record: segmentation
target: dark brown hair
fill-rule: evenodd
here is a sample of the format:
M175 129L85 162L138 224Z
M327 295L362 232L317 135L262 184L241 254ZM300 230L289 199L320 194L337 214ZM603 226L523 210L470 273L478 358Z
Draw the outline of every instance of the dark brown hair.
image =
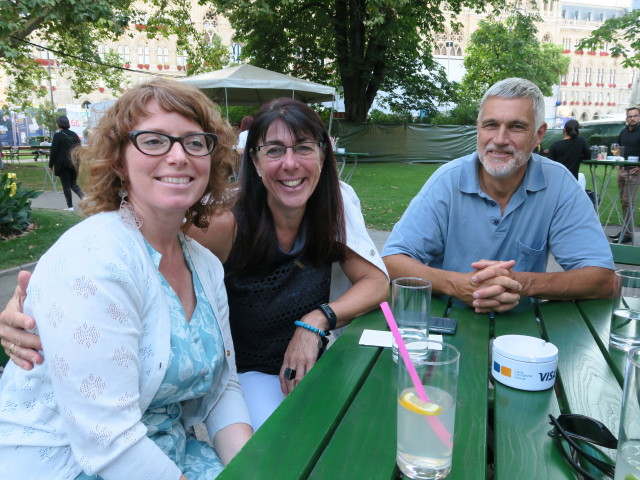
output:
M305 257L315 265L345 260L346 252L346 235L343 205L335 159L327 130L320 116L311 108L302 102L291 98L281 98L272 101L262 107L256 115L250 128L243 157L240 179L241 186L236 208L240 210L244 220L244 228L239 229L235 242L240 242L241 251L245 253L237 263L231 275L240 275L267 271L274 263L278 243L272 215L267 203L267 191L255 168L251 155L256 153L256 146L264 140L268 129L272 123L278 120L286 124L295 138L312 138L322 143L322 153L324 160L317 186L307 203L304 216L308 226Z

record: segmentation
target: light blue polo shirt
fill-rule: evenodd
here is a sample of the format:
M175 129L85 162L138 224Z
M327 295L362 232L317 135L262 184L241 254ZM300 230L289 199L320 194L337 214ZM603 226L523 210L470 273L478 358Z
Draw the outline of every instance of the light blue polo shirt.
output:
M592 266L615 269L611 251L590 199L565 166L535 154L529 160L523 181L508 203L503 215L498 204L481 190L478 177L478 156L474 153L445 164L434 173L411 203L391 233L382 251L382 256L405 254L435 268L465 273L472 270L471 263L480 259L499 260L516 260L515 271L545 272L549 251L553 254L557 262L566 270Z

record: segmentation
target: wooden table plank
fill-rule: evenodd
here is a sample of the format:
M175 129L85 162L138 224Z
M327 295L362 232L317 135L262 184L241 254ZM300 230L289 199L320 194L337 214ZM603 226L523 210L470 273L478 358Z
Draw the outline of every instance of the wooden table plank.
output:
M349 479L395 479L398 471L396 464L396 388L397 364L392 361L390 349L384 349L363 386L335 432L330 442L308 479L318 480L344 478Z
M325 354L309 373L249 441L244 448L224 470L218 478L222 480L233 479L244 480L249 479L282 480L307 478L349 405L360 389L362 379L371 368L379 355L379 348L354 348L364 328L382 330L386 325L380 310L354 320L330 349L331 355ZM320 388L299 388L317 382Z
M550 429L548 414L558 415L560 410L554 389L537 392L524 391L506 386L494 380L495 393L494 414L495 448L494 456L496 480L507 479L531 480L546 479L574 479L575 475L573 470L564 460L553 439L546 434ZM509 312L497 314L494 321L494 337L512 334L540 337L540 330L529 299L525 299L517 308Z
M454 304L450 312L450 316L458 319L458 327L456 335L444 335L444 341L453 345L460 351L460 369L458 385L452 470L448 480L463 480L484 479L486 475L486 461L488 453L487 442L488 380L490 325L488 315L478 315L465 306Z
M618 430L622 391L618 381L607 361L607 353L603 353L599 344L594 338L579 310L575 302L545 302L540 304L540 310L549 341L558 347L559 351L557 386L559 381L563 397L561 401L569 412L590 416L601 421L617 434Z
M599 299L597 300L585 300L576 302L580 312L586 320L587 325L593 333L599 343L601 349L607 358L609 365L622 388L624 381L624 369L626 358L626 352L610 346L609 343L609 337L611 318L611 299Z

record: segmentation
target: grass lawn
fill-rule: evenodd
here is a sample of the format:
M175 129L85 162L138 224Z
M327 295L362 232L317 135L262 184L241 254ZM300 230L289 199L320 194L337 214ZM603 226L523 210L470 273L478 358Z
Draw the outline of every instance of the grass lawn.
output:
M375 229L389 231L399 219L412 199L416 195L433 172L438 168L441 164L359 163L350 183L356 191L361 200L364 217L368 227ZM616 213L610 214L613 200L619 207L616 172L614 170L601 206L601 222L616 225L623 223ZM588 166L582 165L580 170L587 177L587 189L593 190L590 171ZM597 184L601 187L603 180L604 168L599 166L596 170ZM640 215L636 209L636 225L640 225Z
M32 218L37 228L20 237L0 241L0 270L27 264L39 259L58 238L68 229L83 219L83 217L72 212L40 209L34 209Z
M11 172L16 173L18 182L22 182L22 186L40 191L43 187L44 174L44 166L49 164L48 163L38 162L33 162L27 163L23 161L20 163L9 163L5 160L3 172ZM61 190L61 185L58 177L54 177L58 189ZM47 190L52 190L51 182L49 181L48 185L44 185Z

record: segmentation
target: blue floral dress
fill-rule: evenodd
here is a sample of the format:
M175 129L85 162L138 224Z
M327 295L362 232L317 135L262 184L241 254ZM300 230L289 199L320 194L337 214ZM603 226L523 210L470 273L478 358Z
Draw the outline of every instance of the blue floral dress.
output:
M169 305L171 320L171 351L168 369L158 391L141 420L148 430L147 434L176 464L189 480L212 480L223 470L223 465L213 448L205 442L201 442L191 435L187 434L181 421L182 409L180 402L205 396L213 384L221 380L224 360L224 347L222 337L213 310L206 297L191 260L183 246L183 251L192 275L197 304L190 322L187 321L182 305L178 297L163 276L159 273ZM160 254L147 243L147 249L158 266L160 259ZM97 480L100 476L88 476L83 473L76 480Z

